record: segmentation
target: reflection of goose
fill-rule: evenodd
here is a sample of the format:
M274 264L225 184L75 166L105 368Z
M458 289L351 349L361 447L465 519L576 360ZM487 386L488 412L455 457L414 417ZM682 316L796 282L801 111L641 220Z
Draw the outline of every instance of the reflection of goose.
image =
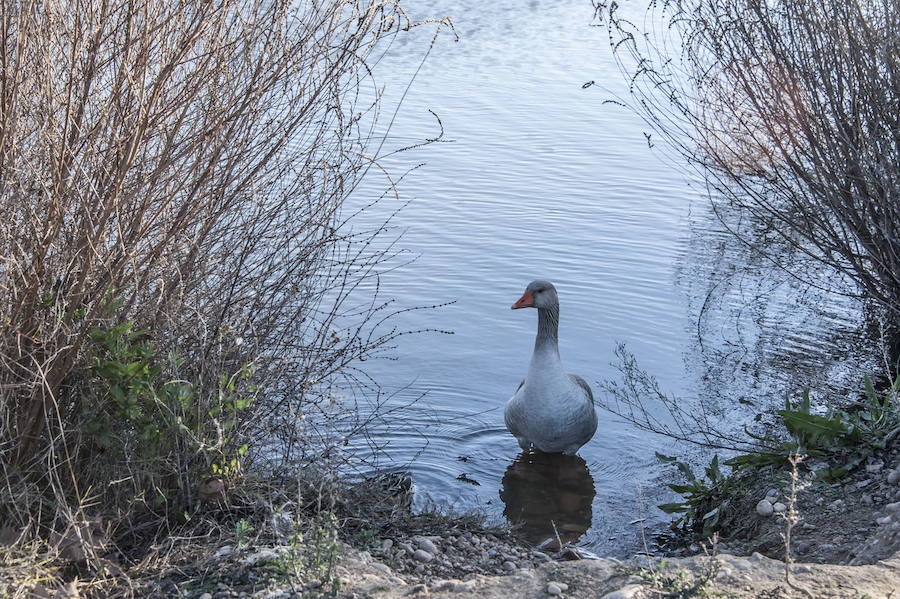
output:
M566 373L561 362L558 347L559 300L556 289L551 283L538 280L530 283L521 298L513 305L513 309L533 307L538 309L538 329L533 353L527 375L506 405L505 418L507 427L516 438L523 449L535 448L544 452L574 455L581 446L591 439L597 427L597 419L590 387L580 376Z
M502 481L500 496L505 505L504 514L511 524L520 525L522 534L528 541L536 544L556 537L557 532L562 543L575 543L590 528L592 520L592 504L595 494L594 483L585 461L580 456L523 452L507 469Z

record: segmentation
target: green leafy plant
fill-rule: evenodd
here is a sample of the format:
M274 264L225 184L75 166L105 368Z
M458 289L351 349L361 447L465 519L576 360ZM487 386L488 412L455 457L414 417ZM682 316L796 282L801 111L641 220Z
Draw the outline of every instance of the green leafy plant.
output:
M784 409L776 411L790 438L786 440L747 433L767 447L767 451L737 456L725 462L734 468L775 464L780 465L786 464L791 455L800 454L828 457L835 462L834 466L817 470L817 476L828 481L840 479L857 467L876 451L885 448L887 444L900 430L900 376L881 394L876 390L870 376L864 378L865 392L861 401L852 409L833 409L822 415L812 413L808 389L804 392L798 405L794 407L787 398Z
M235 536L236 544L240 547L249 544L250 536L255 530L253 526L245 519L240 519L235 524Z
M684 533L701 533L704 537L708 537L718 530L721 513L725 512L734 493L736 482L721 470L717 454L704 469L705 478L697 478L690 465L674 457L661 454L657 452L656 456L660 461L674 465L685 479L686 484L668 484L669 488L683 496L683 500L679 502L662 504L657 507L669 514L681 514L672 524L673 528Z
M316 515L304 532L299 532L292 536L288 551L275 560L271 561L268 565L276 574L299 581L304 585L315 585L318 590L317 597L323 594L338 595L342 583L333 573L339 557L339 521L332 512L322 512Z

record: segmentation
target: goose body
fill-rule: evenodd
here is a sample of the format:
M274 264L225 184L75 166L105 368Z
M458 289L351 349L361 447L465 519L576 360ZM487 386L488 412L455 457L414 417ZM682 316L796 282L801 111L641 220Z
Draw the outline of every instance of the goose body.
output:
M535 449L543 452L573 455L594 436L598 424L590 386L579 376L565 372L559 355L558 336L559 303L556 289L551 283L539 280L530 283L522 297L513 305L513 309L535 307L538 311L538 331L527 375L505 407L505 424L524 450Z

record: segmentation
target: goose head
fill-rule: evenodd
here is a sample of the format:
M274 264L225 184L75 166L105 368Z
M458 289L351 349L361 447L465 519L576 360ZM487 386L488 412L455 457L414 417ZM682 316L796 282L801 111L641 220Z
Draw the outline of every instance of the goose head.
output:
M510 309L517 309L531 307L539 309L551 309L558 306L559 302L557 292L553 284L544 280L535 280L528 284L521 298L512 305Z

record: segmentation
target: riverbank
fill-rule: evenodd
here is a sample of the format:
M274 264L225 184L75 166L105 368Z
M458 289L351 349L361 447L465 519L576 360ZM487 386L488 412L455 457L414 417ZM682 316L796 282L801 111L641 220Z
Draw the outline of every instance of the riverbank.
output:
M477 517L410 513L410 482L400 474L385 475L337 490L304 483L291 500L283 485L245 483L196 514L192 523L139 554L125 555L103 540L98 528L60 540L53 552L4 547L0 570L0 598L49 597L64 599L95 597L183 597L191 599L276 598L331 596L352 598L439 597L583 597L617 599L660 597L724 597L770 599L782 597L887 598L900 586L900 452L896 448L837 483L821 482L810 469L797 476L795 509L799 515L791 530L792 565L784 567L786 518L759 505L790 502L790 480L780 471L761 469L725 515L719 541L677 550L681 555L639 555L624 561L609 558L577 559L579 553L549 546L539 550L519 540L511 530L486 527Z

